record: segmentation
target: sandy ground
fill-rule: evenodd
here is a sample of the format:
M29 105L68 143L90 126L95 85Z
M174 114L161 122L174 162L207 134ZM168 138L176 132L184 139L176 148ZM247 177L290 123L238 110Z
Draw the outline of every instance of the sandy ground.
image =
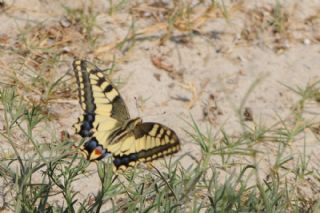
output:
M79 57L97 61L99 67L107 69L115 56L116 62L112 79L116 82L120 82L119 87L133 117L140 116L145 121L155 121L165 124L175 130L181 139L182 151L178 154L198 152L185 131L192 131L190 124L191 116L204 132L208 128L215 132L222 128L231 135L237 135L242 131L237 110L246 96L244 107L249 114L248 125L258 125L270 126L282 119L290 118L291 109L297 102L300 97L288 88L306 87L306 85L319 80L320 58L320 4L318 0L299 1L295 0L281 1L283 17L282 23L283 33L274 32L274 28L269 26L273 16L275 1L224 1L227 15L220 8L208 13L205 6L199 6L192 15L190 20L197 20L190 30L181 23L177 23L170 38L166 38L165 12L150 2L124 6L132 9L130 13L126 10L115 11L112 16L107 12L109 8L107 1L97 1L93 4L77 2L27 1L19 1L4 1L4 5L0 12L0 69L2 85L11 84L12 70L18 67L14 61L23 62L35 75L42 74L51 82L67 73L66 80L55 97L48 105L48 113L53 119L48 124L52 132L42 135L54 135L65 129L72 133L72 126L80 112L77 100L76 86L71 68L72 58ZM90 36L96 40L93 48L88 43L82 28L77 26L77 18L72 19L72 13L67 13L62 5L83 10L85 14L94 14L96 22ZM29 77L25 75L23 67L17 74L20 81L16 84L20 94L33 102L40 101L42 93L31 89L27 91L21 81L31 85ZM134 22L134 32L140 33L135 38L134 46L131 42L125 43L121 50L114 48L116 43L129 36ZM319 103L315 102L307 105L308 115L315 121L319 120ZM308 133L308 152L316 154L319 144L314 136ZM87 194L94 187L96 177L89 181L84 179L82 194ZM52 67L40 64L51 59L56 56L59 62ZM187 159L183 162L186 166L190 163Z

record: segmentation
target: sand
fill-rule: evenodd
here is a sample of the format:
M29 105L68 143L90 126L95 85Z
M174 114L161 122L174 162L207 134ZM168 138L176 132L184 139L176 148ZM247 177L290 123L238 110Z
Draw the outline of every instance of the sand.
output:
M46 124L46 128L39 127L39 136L48 139L59 136L60 131L66 130L72 135L72 126L81 112L77 99L76 86L71 65L74 58L83 58L95 62L101 69L109 68L115 59L115 65L111 78L118 86L132 117L140 116L144 121L152 121L162 123L175 130L181 140L182 150L176 157L188 152L199 153L199 149L186 132L193 131L190 125L192 117L204 132L210 128L215 134L223 128L228 134L238 136L243 130L239 122L239 109L246 113L246 124L253 127L257 125L270 126L277 124L281 120L293 119L292 109L301 97L289 88L303 88L319 80L320 58L320 5L318 0L300 1L296 0L282 1L280 15L276 16L275 1L224 1L225 11L221 5L207 11L209 2L196 7L188 19L183 16L170 27L166 21L168 12L173 6L169 4L140 3L133 1L111 11L108 1L78 2L20 0L22 1L4 1L4 5L0 10L0 75L1 88L12 84L17 88L18 94L28 102L34 104L46 102L46 109L50 119ZM38 75L42 77L50 84L65 74L63 82L48 101L42 90L46 85L33 83L31 79ZM304 140L307 141L307 150L312 160L316 160L320 143L310 131ZM306 106L305 116L315 123L319 121L319 102L311 101ZM81 193L84 197L91 192L98 177L93 175L92 179L83 179ZM302 144L297 142L293 145L292 149L302 150ZM266 163L271 159L272 153L265 157ZM192 162L185 159L186 166ZM70 11L64 9L63 5L69 7ZM124 39L128 40L119 46ZM94 24L89 23L95 18Z

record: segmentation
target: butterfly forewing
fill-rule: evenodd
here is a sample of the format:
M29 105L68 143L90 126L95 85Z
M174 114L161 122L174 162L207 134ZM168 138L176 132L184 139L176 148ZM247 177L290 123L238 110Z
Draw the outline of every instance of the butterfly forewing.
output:
M78 122L75 126L77 132L83 137L97 137L99 142L103 141L115 128L121 126L122 121L129 119L129 115L123 100L116 89L97 67L85 61L76 60L73 64L77 79L78 85L79 101L84 114L80 117ZM118 111L122 112L120 117Z

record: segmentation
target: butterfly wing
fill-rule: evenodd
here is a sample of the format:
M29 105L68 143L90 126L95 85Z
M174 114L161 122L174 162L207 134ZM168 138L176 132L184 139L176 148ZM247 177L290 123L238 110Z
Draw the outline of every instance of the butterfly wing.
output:
M77 133L85 138L91 138L91 140L96 141L97 145L101 145L99 149L95 149L92 141L91 144L92 148L89 147L87 151L88 159L93 160L99 158L102 153L98 153L109 144L107 144L108 138L114 131L122 126L124 122L130 118L127 108L123 100L118 91L107 78L103 75L102 71L92 64L83 60L75 60L73 64L78 86L79 100L82 109L84 113L79 117L78 121L74 126ZM94 149L96 153L92 153Z
M158 158L178 152L180 148L180 143L178 138L175 132L169 128L161 124L157 123L147 122L149 123L139 123L131 130L127 133L125 137L119 139L119 141L108 146L108 150L113 153L114 161L115 168L124 170L128 167L131 167L135 165L139 162L147 162L152 161Z

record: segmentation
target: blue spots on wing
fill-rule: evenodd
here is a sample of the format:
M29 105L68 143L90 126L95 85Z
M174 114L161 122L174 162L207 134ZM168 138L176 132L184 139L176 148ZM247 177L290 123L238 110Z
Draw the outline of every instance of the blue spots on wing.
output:
M133 154L126 155L119 157L115 156L114 159L113 164L114 162L114 164L117 168L123 165L127 167L128 167L130 162L133 162L138 160L138 156L137 153L131 153Z
M92 132L91 130L93 129L93 123L95 119L95 117L94 113L86 113L85 115L84 113L84 118L82 124L81 123L81 128L79 132L79 134L83 137L91 137L93 133Z
M94 113L86 113L84 116L84 120L85 120L91 123L95 120L95 116Z
M97 138L91 138L91 139L87 141L84 145L84 148L89 152L87 153L91 153L98 147L96 146L101 146L96 139Z

